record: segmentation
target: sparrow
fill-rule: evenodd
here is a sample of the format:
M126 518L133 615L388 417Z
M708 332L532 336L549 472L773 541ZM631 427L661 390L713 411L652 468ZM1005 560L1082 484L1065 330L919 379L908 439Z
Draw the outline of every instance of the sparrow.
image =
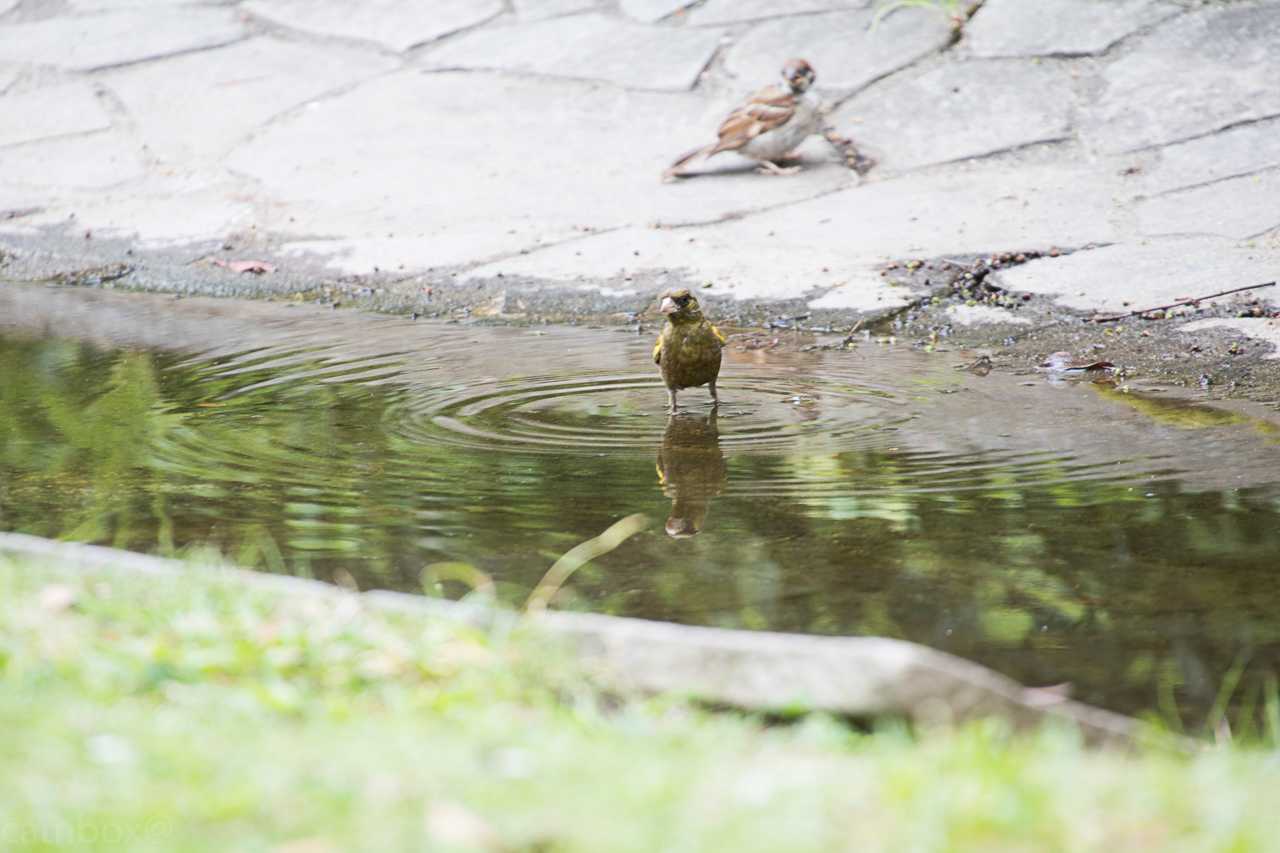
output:
M704 527L712 498L721 494L727 481L727 465L719 444L716 413L714 409L706 418L678 415L669 417L658 453L656 467L660 488L673 503L665 527L666 533L673 538L687 538L698 534Z
M783 160L809 136L818 130L822 120L819 98L809 91L816 77L813 68L804 59L790 59L784 65L781 71L785 86L770 86L760 90L728 115L719 127L717 142L691 150L680 157L664 172L664 179L680 176L682 167L698 157L708 158L724 151L734 151L759 162L763 173L777 175L793 174L801 170L799 166L783 168L777 162Z
M659 311L667 317L666 322L655 344L652 355L668 390L670 414L677 411L676 395L679 390L704 385L708 386L714 405L718 405L716 382L721 366L722 349L726 343L726 337L703 316L698 301L687 288L665 291L661 296Z

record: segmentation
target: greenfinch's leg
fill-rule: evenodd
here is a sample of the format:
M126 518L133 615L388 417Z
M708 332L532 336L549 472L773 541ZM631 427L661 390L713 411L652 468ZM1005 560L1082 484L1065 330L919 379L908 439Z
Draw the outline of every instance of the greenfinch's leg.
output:
M668 390L669 401L669 405L668 409L669 413L673 414L677 412L676 390L670 387Z
M709 390L713 402L713 406L718 406L718 396L715 379L709 382Z

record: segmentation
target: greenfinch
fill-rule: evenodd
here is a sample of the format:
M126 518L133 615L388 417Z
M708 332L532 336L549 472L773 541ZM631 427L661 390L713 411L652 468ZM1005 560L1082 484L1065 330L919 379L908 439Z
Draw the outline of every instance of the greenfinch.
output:
M716 384L721 365L722 350L726 342L725 336L703 316L698 301L687 288L665 291L661 296L659 311L666 316L666 322L653 348L653 361L658 365L669 395L669 413L677 412L677 391L707 384L714 405L719 405Z

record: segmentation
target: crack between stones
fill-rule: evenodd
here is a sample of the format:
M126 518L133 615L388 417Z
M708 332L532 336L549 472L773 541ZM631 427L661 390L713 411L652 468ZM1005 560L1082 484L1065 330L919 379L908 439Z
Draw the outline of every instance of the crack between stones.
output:
M1196 134L1167 141L1159 142L1120 151L1115 153L1122 155L1154 151L1211 137L1235 129L1280 119L1280 113L1273 113L1262 116L1234 121L1211 130Z
M392 75L406 71L404 64L397 67L390 68L359 79L340 84L271 115L259 125L235 141L227 151L232 150L255 140L278 124L291 118L312 106L332 100L351 93L363 86Z
M1232 180L1280 171L1280 161L1273 164L1246 171L1235 173L1196 183L1176 187L1149 195L1134 197L1133 202L1146 201L1201 189Z
M948 160L928 163L895 172L894 177L913 175L944 167L965 163L975 163L989 160L1039 147L1051 147L1077 144L1078 140L1072 131L1066 135L1028 142L1019 143L979 154L971 155Z
M827 188L804 197L782 201L752 209L731 211L712 218L671 223L655 222L655 227L667 230L686 230L702 228L748 219L755 216L776 211L854 189L862 184L855 182L851 182L834 187Z
M449 73L456 74L488 74L523 80L588 84L596 86L609 86L622 91L652 94L682 94L692 92L697 84L697 78L687 86L680 88L652 88L633 86L605 79L554 74L550 73L489 67L473 67L441 66L423 67L416 65L405 66L425 75Z
M514 11L510 4L504 3L501 9L484 19L419 42L411 44L400 53L407 57L410 53L422 52L446 40L457 37L482 28Z
M902 66L885 72L861 84L857 87L833 100L827 112L832 113L841 108L847 103L879 83L902 74L908 73L927 62L932 61L953 51L963 38L963 26L953 29L950 37L946 44L925 53ZM983 5L986 0L980 0L971 6L965 17L966 24Z
M248 40L252 36L246 33L224 42L216 44L194 47L154 56L96 66L81 70L81 72L89 75L156 62L202 53L218 50Z
M459 265L458 269L462 272L470 272L487 265L530 256L554 248L590 239L594 237L630 228L635 226L629 223L605 228L593 229L589 232L564 238L553 242L536 243L534 247L529 247L509 252L505 252Z

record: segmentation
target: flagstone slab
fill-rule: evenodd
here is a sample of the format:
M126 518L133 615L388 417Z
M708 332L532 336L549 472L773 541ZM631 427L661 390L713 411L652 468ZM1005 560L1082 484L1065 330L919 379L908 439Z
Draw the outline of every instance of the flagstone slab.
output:
M1216 238L1184 238L1115 244L1055 258L1042 258L994 273L997 284L1008 289L1053 295L1061 305L1086 311L1121 312L1170 303L1181 298L1204 295L1234 287L1274 280L1280 265L1280 246L1267 246ZM1271 289L1258 292L1258 296L1275 303L1277 297Z
M523 20L539 20L588 10L596 7L598 3L594 0L514 0L514 11L517 17Z
M129 9L93 15L58 17L32 22L0 26L0 56L9 61L48 65L71 71L88 71L146 61L227 44L245 36L243 23L233 9L202 6Z
M1257 236L1280 227L1280 168L1265 172L1228 179L1143 200L1136 205L1136 214L1140 231L1147 235L1176 234L1209 234L1240 238Z
M1068 70L1059 63L1040 63L1030 60L991 60L965 62L939 66L918 75L903 75L879 85L848 102L832 116L832 123L887 169L905 169L981 156L1039 143L1061 141L1071 136L1071 117L1074 104L1073 82Z
M189 164L196 160L216 157L281 113L335 89L396 67L392 59L341 45L315 45L262 36L218 49L107 72L99 78L120 97L152 153L170 162Z
M1086 56L1101 54L1132 33L1178 14L1182 9L1176 4L1153 0L993 0L986 0L964 28L964 46L973 56L986 57Z
M39 141L7 149L3 155L4 169L0 173L0 197L5 196L4 187L44 187L58 192L68 189L102 189L124 183L142 176L146 170L142 148L135 139L119 131L108 131Z
M871 0L794 0L781 5L775 0L707 0L690 8L687 16L688 24L697 26L729 24L811 13L851 9L864 9L871 5Z
M384 268L407 264L430 266L479 261L561 239L622 226L706 221L813 196L851 183L856 177L836 162L827 162L824 142L813 140L808 170L789 178L764 177L727 155L715 174L670 184L661 183L660 174L678 152L710 134L725 104L691 94L673 95L625 90L589 83L458 72L427 74L409 70L385 76L286 117L232 153L230 168L255 180L272 202L269 227L310 240L333 237L361 243L340 248ZM375 261L378 246L395 250L384 264Z
M693 4L697 0L620 0L620 7L625 14L638 21L645 23L654 23Z
M111 126L111 120L94 89L88 84L75 82L7 95L0 99L0 146L106 129Z
M603 81L638 89L689 90L718 47L722 36L718 30L649 27L625 19L601 14L583 14L532 22L486 27L459 37L430 52L423 62L431 68L489 69Z
M776 82L783 64L790 57L804 57L817 72L816 85L819 89L838 91L856 90L950 44L952 30L947 17L932 9L911 7L899 10L887 16L873 29L873 10L861 9L781 18L764 22L754 27L736 41L725 56L725 69L744 85L754 88Z
M1145 194L1152 195L1272 168L1280 167L1280 118L1236 127L1192 140L1163 147L1157 151L1152 164L1141 170L1141 184Z
M1115 229L1107 222L1114 183L1083 170L1035 168L971 169L952 175L920 175L865 184L741 219L686 229L627 229L591 236L498 261L469 271L469 277L523 276L559 285L631 278L657 287L663 274L698 286L711 281L713 293L743 298L778 299L811 298L810 307L874 310L903 304L917 294L879 274L885 260L1012 250L1046 250L1056 245L1078 245L1115 239Z
M375 42L395 51L401 51L480 24L503 11L502 0L433 0L429 4L416 0L360 0L354 3L343 0L251 0L242 7L254 15L290 28L310 33Z
M1280 3L1215 5L1197 9L1156 28L1152 33L1137 40L1133 48L1102 71L1104 89L1096 103L1087 109L1083 124L1087 138L1102 152L1123 152L1185 140L1243 122L1280 115L1280 49Z

